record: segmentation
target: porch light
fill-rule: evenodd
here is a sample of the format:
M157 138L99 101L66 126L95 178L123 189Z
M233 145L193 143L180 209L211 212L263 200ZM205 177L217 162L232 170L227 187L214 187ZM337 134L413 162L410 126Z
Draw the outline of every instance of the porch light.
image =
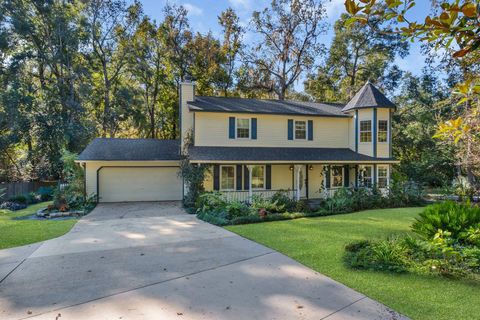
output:
M310 171L313 170L313 165L309 165L309 168L308 168Z
M290 171L293 171L294 168L292 164L289 168Z

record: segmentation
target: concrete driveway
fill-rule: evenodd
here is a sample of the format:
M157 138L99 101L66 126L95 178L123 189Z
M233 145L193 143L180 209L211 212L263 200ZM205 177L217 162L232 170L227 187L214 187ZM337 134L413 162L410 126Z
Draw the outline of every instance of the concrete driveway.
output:
M222 229L203 222L184 212L177 202L157 203L101 204L88 216L80 220L67 235L38 244L0 251L0 319L110 319L402 319L400 315L363 295L310 269L279 253Z

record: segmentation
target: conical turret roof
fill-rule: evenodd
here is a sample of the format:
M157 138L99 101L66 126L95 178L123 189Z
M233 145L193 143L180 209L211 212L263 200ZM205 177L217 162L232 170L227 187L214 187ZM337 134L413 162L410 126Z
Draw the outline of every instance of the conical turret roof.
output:
M345 112L356 109L367 108L392 108L396 109L396 106L377 88L371 83L368 81L355 95L347 104L341 111Z

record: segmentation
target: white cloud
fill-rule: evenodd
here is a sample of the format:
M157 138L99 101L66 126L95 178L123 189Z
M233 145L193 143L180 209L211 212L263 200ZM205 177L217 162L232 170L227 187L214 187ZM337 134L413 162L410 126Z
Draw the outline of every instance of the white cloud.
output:
M345 6L344 4L345 0L331 0L325 4L325 7L328 20L332 21L336 21L340 16L341 14L346 12Z
M201 16L203 14L203 10L200 8L189 3L187 3L183 5L186 10L187 10L190 15L195 16Z
M247 9L251 8L252 4L252 0L229 0L230 4L235 7L242 7L246 9Z

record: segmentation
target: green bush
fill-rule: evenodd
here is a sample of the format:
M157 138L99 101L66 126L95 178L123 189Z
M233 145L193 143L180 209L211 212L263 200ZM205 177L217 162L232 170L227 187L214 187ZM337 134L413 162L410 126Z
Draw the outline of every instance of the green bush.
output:
M34 204L39 202L41 197L34 192L31 192L25 195L27 203L28 204Z
M62 157L63 167L62 174L63 178L66 183L61 187L59 186L53 193L53 197L54 205L57 209L62 211L67 210L89 211L95 206L96 200L90 196L85 196L84 183L84 171L75 161L77 155L66 150L62 150ZM48 189L43 189L44 194L43 197L45 198L49 197Z
M412 226L412 230L426 239L432 239L441 231L446 231L450 233L452 238L462 244L478 241L478 230L480 223L480 207L471 206L469 203L458 203L450 201L444 202L428 206L425 209L416 220Z
M296 201L292 199L288 196L289 191L285 190L279 190L271 197L271 201L277 205L277 211L275 212L280 212L291 211L294 207L296 203Z
M43 187L43 186L39 188L36 193L39 195L41 201L49 201L53 199L54 189L53 187Z
M231 220L236 218L251 215L252 211L250 207L244 203L238 201L235 201L228 203L225 208L226 216L227 219Z
M407 237L376 241L363 241L350 244L346 247L345 260L348 265L353 268L380 270L386 270L395 272L406 271L422 273L432 273L448 277L473 277L478 279L480 275L480 208L472 206L468 203L459 203L449 201L427 206L413 224L412 229L420 238Z
M353 243L346 246L346 250L345 261L351 268L385 271L398 272L405 272L407 269L406 248L403 243L395 238L374 242L365 240Z
M6 188L0 188L0 201L1 201L5 198L6 194Z
M425 196L424 190L421 185L413 181L393 180L391 185L389 189L388 198L388 202L390 207L412 206L416 206L425 204L424 196Z
M289 209L291 209L294 205L290 199L286 195L281 193L282 192L278 192L270 199L266 199L259 195L254 195L252 199L252 205L251 203L252 208L256 209L257 211L263 209L269 213L281 213L285 212Z
M10 197L9 201L18 203L23 204L27 204L27 197L24 195L16 195L18 196Z
M227 205L227 203L219 192L207 192L198 196L196 202L195 206L197 209L197 213L207 213L220 212L224 212Z
M454 277L458 278L471 277L477 278L480 272L480 249L477 247L467 247L452 245L450 241L440 236L434 241L428 241L409 237L375 241L367 241L365 240L352 243L346 246L344 260L349 267L356 269L361 269L396 272L405 272L426 273L435 274L447 277Z

